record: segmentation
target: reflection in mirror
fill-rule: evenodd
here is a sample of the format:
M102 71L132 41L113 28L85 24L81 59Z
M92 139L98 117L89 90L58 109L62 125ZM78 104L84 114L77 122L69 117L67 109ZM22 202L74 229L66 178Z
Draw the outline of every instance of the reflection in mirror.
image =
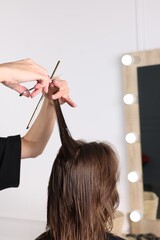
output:
M152 232L160 237L160 211L158 207L158 204L160 196L160 153L159 141L160 129L160 110L159 106L160 100L160 49L153 49L155 50L144 51L125 54L121 59L123 66L124 97L123 99L124 103L125 117L125 125L126 137L129 134L135 136L134 141L126 139L126 143L128 155L128 177L130 192L130 214L129 212L130 219L131 233L139 234ZM128 65L125 61L126 57L131 60ZM139 213L139 218L134 219L135 214Z

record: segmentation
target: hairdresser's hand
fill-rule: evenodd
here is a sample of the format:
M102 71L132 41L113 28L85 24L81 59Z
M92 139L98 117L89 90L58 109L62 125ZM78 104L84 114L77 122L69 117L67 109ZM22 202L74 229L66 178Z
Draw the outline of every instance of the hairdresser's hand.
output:
M46 97L53 100L58 99L59 99L61 105L62 104L66 102L70 105L70 106L75 107L76 105L72 100L69 95L69 89L66 81L65 80L61 80L59 77L55 77L52 81L49 86L49 90L47 95L46 93Z
M46 70L42 67L37 64L30 59L25 59L23 60L0 64L0 82L1 82L6 86L18 92L18 93L22 93L24 91L28 89L20 84L27 82L36 81L34 90L32 93L26 92L23 96L29 97L33 97L35 96L42 91L46 93L48 92L48 88L49 84L51 81Z

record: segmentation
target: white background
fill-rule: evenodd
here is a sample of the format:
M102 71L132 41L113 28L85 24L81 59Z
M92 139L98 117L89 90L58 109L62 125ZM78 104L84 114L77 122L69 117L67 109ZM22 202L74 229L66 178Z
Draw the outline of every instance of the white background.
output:
M127 176L127 160L124 136L123 85L121 59L122 55L126 53L141 50L147 50L160 47L160 30L159 26L160 16L159 12L160 6L160 0L54 0L0 0L0 63L17 60L29 57L47 69L50 75L57 61L62 60L57 74L61 74L61 78L68 81L72 97L77 104L77 108L73 109L66 105L63 106L64 114L73 137L90 140L103 140L111 142L119 152L121 173L118 187L120 195L120 204L119 209L127 215L129 211L129 198ZM1 234L0 239L6 240L23 239L31 240L44 229L46 217L46 204L48 179L53 161L60 144L57 127L54 132L43 154L35 159L23 160L21 166L21 181L19 189L8 189L0 192L0 215L1 219L0 230ZM20 98L17 93L0 85L0 92L0 120L0 136L20 134L25 134L26 126L41 95L32 100ZM124 232L130 231L126 221L124 227ZM23 229L22 225L26 226L20 235L19 228ZM11 231L6 230L10 226Z

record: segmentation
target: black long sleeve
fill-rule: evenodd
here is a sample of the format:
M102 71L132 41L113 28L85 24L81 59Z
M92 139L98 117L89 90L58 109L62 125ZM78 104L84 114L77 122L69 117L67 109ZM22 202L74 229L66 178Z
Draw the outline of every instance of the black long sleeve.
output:
M20 176L20 169L21 149L21 139L20 135L15 135L17 136L10 136L6 138L4 138L0 137L0 190L11 187L17 187L19 186Z

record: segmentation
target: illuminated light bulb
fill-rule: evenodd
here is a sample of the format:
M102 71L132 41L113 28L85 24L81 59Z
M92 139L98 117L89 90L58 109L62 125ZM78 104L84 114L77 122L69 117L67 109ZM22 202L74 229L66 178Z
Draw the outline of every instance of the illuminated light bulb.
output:
M137 172L135 171L133 171L129 173L128 176L128 180L133 183L138 181L139 177Z
M140 211L139 210L135 210L130 213L130 218L132 222L139 222L141 220L142 216Z
M130 105L134 103L135 102L135 98L133 94L127 93L129 94L126 94L123 98L124 103Z
M137 140L137 135L136 134L131 132L132 133L128 133L125 138L126 142L131 144L136 142Z
M121 59L122 64L127 66L131 65L134 61L134 59L131 55L125 54L127 55L123 55Z

